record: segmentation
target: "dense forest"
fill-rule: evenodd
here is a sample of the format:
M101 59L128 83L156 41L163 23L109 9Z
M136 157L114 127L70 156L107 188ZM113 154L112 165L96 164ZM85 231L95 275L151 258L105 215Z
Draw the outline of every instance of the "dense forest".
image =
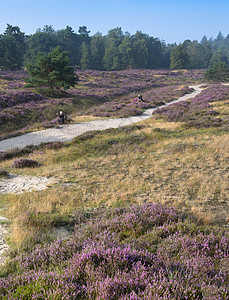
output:
M185 68L190 69L199 69L206 68L215 63L222 62L229 63L229 35L225 38L220 31L215 39L204 36L200 42L187 40L179 44L167 44L163 41L138 31L133 35L127 32L124 33L120 27L109 30L105 36L98 32L91 36L86 26L79 27L78 34L69 26L61 30L56 30L51 26L46 25L43 29L38 29L33 35L27 35L21 31L19 27L8 24L3 34L0 34L0 68L3 70L19 70L33 61L39 52L47 53L52 48L60 46L63 51L67 51L72 66L83 69L110 70L120 70L130 68L140 68L157 69L162 68L181 69Z

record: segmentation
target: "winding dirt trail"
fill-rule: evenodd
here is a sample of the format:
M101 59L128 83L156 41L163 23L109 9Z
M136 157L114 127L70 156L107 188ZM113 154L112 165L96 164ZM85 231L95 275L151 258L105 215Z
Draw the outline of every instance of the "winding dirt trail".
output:
M75 137L80 135L88 131L97 130L104 130L110 128L117 128L122 126L126 126L149 118L152 116L152 112L159 108L167 106L177 102L183 101L188 99L193 98L197 95L202 91L201 85L189 86L194 89L194 91L164 105L154 108L146 110L142 115L124 118L119 118L104 120L99 120L88 122L70 125L66 125L60 128L52 128L35 132L34 132L0 141L0 151L4 151L16 148L23 148L30 145L38 145L42 143L60 141L64 142L69 141Z

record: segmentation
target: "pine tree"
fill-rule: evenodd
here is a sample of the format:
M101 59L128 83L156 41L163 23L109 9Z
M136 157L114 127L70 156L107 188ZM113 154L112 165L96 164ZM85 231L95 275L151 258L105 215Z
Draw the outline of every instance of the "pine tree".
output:
M31 77L26 79L27 83L33 86L38 87L44 87L42 86L48 87L52 90L58 90L63 89L65 90L76 84L78 80L78 76L74 73L74 69L69 65L69 60L67 52L62 52L60 47L53 48L48 54L40 53L37 56L34 63L27 66L29 73Z
M81 68L84 69L89 69L90 67L90 57L89 48L85 42L83 42L81 48Z
M204 75L204 77L208 80L217 82L228 81L229 79L229 69L228 65L224 62L217 62L208 68Z
M0 61L0 65L2 69L11 70L19 70L22 68L24 59L24 55L26 47L24 33L21 32L19 27L18 26L14 26L7 24L7 27L3 35L1 35L0 40L0 54L1 56Z
M188 61L188 55L186 46L184 43L179 45L171 52L171 63L170 68L173 69L182 69L187 67Z

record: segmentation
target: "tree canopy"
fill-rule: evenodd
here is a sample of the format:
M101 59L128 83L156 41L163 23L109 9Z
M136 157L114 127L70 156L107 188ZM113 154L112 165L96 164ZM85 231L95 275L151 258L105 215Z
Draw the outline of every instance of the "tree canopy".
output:
M9 70L19 70L21 69L23 65L24 55L26 48L25 37L24 33L21 32L19 27L18 26L14 26L7 24L7 27L3 35L0 35L0 66L2 69Z
M123 32L121 27L112 28L105 36L98 32L90 37L90 32L86 26L80 26L76 33L69 25L65 29L55 30L52 25L47 25L42 29L38 29L35 33L28 36L21 32L19 26L13 26L8 24L4 33L0 35L0 68L7 70L18 70L29 63L33 63L39 53L49 53L50 49L60 46L63 51L67 51L70 63L74 67L85 69L110 70L119 70L129 68L162 68L181 69L186 68L190 69L203 68L207 68L217 62L224 62L229 65L229 35L225 37L220 32L215 39L204 36L200 42L187 40L177 45L176 43L169 44L145 33L138 31L134 34Z
M50 51L48 54L39 52L35 59L34 63L28 64L27 67L30 77L26 79L27 83L33 86L38 87L48 87L52 90L68 89L72 86L75 86L78 80L78 76L74 72L74 68L69 65L69 59L66 51L63 52L59 46Z
M228 65L224 62L217 62L212 65L213 66L208 67L208 68L205 73L204 76L207 80L218 82L228 81L229 79L229 69Z

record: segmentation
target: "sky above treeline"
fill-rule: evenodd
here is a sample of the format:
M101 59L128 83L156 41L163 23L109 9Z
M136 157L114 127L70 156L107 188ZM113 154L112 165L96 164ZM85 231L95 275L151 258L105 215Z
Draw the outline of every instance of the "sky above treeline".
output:
M55 30L63 29L69 26L77 33L80 26L86 26L91 36L98 32L105 36L110 29L121 27L123 32L128 32L134 35L137 30L159 39L167 44L172 43L181 43L187 39L200 41L205 34L209 38L216 38L220 30L225 37L229 32L229 20L228 16L229 6L229 0L194 0L190 1L180 0L0 0L0 33L3 33L8 24L20 27L21 31L27 34L34 34L38 28L42 28L46 25L52 25Z

